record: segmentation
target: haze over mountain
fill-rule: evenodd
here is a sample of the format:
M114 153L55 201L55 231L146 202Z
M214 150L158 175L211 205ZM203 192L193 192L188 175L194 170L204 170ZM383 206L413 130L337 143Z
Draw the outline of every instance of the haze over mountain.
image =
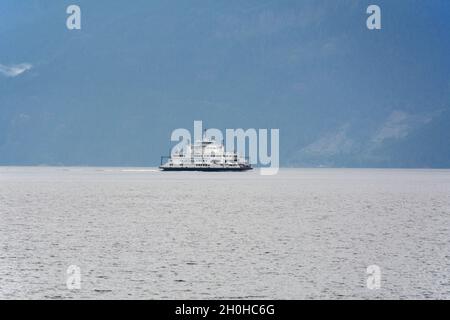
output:
M19 1L7 0L0 3L0 165L42 165L153 166L159 164L160 155L167 155L171 146L170 135L175 128L193 129L193 120L203 120L205 126L219 128L280 128L280 161L283 166L390 167L450 167L450 1L443 0L356 1L352 0L268 1L36 1ZM82 12L82 30L66 29L66 7L71 4L80 5ZM382 30L368 30L366 8L374 2L382 8Z

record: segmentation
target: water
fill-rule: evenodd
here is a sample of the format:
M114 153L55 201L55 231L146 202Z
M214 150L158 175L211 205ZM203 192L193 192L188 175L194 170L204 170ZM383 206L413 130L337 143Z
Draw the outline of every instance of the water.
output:
M203 173L159 172L153 169L99 168L16 168L0 168L0 299L29 298L94 298L179 299L202 298L308 299L331 298L341 299L406 298L450 298L450 170L399 170L285 169L275 176L259 176L258 172L232 173ZM366 267L377 264L381 269L381 289L369 290L366 286ZM81 290L69 290L66 285L67 269L71 264L81 268Z

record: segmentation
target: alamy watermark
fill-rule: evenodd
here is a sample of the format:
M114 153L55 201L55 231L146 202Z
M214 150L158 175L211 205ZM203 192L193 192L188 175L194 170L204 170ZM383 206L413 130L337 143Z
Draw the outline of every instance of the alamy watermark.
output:
M67 7L66 12L69 16L67 18L66 23L67 29L72 30L81 30L81 7L75 4L72 4ZM366 22L367 29L372 30L381 30L381 7L375 4L372 4L367 7L366 13L370 15L367 19Z
M204 138L211 139L215 141L225 141L224 145L227 152L237 152L241 157L248 158L250 164L261 166L260 171L260 175L274 175L278 173L279 167L279 129L258 129L250 128L246 130L242 129L225 129L225 137L220 129L210 128L203 131L203 125L202 121L194 121L194 129L193 140L190 130L183 128L174 129L171 135L171 141L179 141L171 150L171 155L181 152L185 154L189 152L189 147L192 142L204 140Z
M66 10L66 13L69 14L69 15L66 21L66 25L67 29L72 30L80 30L81 28L81 8L77 5L69 5Z
M381 268L377 265L371 265L367 267L366 272L369 276L368 276L366 281L366 285L368 289L373 290L380 289L381 287Z
M367 14L371 15L367 18L366 25L369 30L379 30L382 28L381 25L381 8L377 5L371 5L366 9Z
M67 29L72 30L81 30L81 10L80 6L72 4L66 8L66 13L69 14L66 21L66 25ZM380 6L372 4L367 7L366 12L369 16L366 21L366 25L369 30L381 30L381 10Z
M66 283L67 289L72 290L77 290L81 289L81 268L76 265L71 265L67 268L66 272L67 276Z

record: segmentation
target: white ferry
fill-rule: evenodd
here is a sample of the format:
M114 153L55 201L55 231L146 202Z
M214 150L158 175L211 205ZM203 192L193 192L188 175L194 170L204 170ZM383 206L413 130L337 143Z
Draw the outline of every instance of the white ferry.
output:
M197 141L193 144L189 144L186 148L186 152L178 151L174 152L171 157L161 157L161 162L160 169L166 171L244 171L253 169L247 160L241 157L235 152L226 152L223 143L219 144L212 140L204 137L202 141Z

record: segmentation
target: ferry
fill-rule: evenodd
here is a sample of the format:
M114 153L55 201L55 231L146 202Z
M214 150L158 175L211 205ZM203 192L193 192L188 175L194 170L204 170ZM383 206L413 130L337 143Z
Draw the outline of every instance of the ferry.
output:
M215 140L204 137L203 139L187 146L185 152L178 150L173 152L172 156L162 156L159 168L164 171L245 171L253 169L248 160L240 156L235 152L226 152L223 144L218 144Z

